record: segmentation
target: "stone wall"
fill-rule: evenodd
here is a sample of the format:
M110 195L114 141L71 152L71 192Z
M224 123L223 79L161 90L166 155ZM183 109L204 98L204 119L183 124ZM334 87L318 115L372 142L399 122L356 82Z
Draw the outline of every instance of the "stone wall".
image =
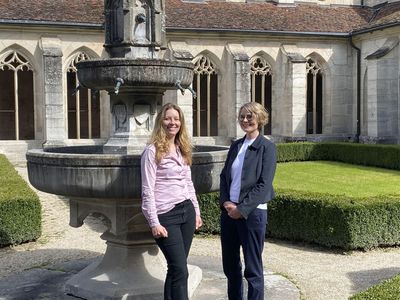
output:
M244 135L236 120L238 110L242 104L250 100L249 62L253 56L262 56L272 67L272 136L277 140L293 140L352 139L356 133L356 115L357 109L356 96L356 51L351 47L348 38L287 36L266 36L245 34L198 34L176 35L172 32L168 36L169 46L179 58L193 61L200 55L207 55L216 66L218 75L218 136L197 138L195 142L208 144L219 143L229 144L231 139ZM10 50L17 50L30 61L34 69L35 125L35 139L43 141L50 140L65 140L67 131L66 86L65 72L73 56L80 51L84 51L93 58L105 56L103 48L103 31L68 31L67 29L60 31L51 30L43 35L43 28L26 30L16 27L0 28L0 56ZM399 48L396 42L399 34L397 28L391 28L376 33L357 36L353 41L362 50L361 83L361 134L364 141L392 141L399 142L400 122L400 106L398 98ZM308 56L320 64L323 76L323 135L307 135L305 125L306 119L306 74L305 65ZM192 130L192 95L187 89L184 96L178 91L167 92L163 100L177 103L183 108L189 129ZM101 138L109 137L110 119L109 96L101 91ZM379 52L391 48L382 57ZM378 51L378 55L365 58ZM64 143L74 143L70 139Z

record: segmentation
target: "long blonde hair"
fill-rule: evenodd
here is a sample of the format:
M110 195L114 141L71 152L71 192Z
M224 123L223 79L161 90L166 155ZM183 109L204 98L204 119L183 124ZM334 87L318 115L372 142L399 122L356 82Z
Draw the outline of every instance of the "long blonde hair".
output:
M181 124L180 129L175 138L175 143L179 148L182 155L187 165L192 165L192 148L193 148L187 129L183 113L181 109L178 105L171 103L166 103L156 117L155 123L149 143L154 144L156 151L156 163L159 164L163 157L169 153L169 145L167 135L165 131L162 123L165 116L167 110L172 109L176 110L179 114L180 122Z

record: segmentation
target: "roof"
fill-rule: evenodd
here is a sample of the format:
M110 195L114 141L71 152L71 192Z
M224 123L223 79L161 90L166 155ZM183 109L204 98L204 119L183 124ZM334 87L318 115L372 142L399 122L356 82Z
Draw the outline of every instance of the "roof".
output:
M174 28L192 28L199 29L203 28L222 29L226 28L240 30L269 31L312 32L336 32L347 33L357 28L367 25L370 18L374 10L360 7L333 7L308 4L300 4L289 7L278 6L272 2L256 3L218 2L210 1L202 3L186 3L179 0L168 0L166 8L167 20L167 26Z
M326 33L344 33L382 26L400 24L400 2L384 4L376 8L349 6L324 6L313 4L298 4L291 6L279 6L272 2L251 2L247 3L239 2L210 1L198 2L184 2L180 0L166 0L166 22L167 30L221 30L244 31L293 32ZM37 0L33 1L17 0L0 0L0 22L23 23L31 23L68 24L72 26L93 25L101 26L104 20L104 0Z
M386 3L385 5L381 5L376 7L373 15L370 21L367 25L362 27L361 29L368 29L381 26L387 26L396 24L400 24L400 2L395 2L391 3Z
M24 0L0 0L0 19L6 20L31 21L41 21L67 23L78 23L99 24L103 23L104 17L103 13L104 7L104 1L100 0L32 0L28 1Z

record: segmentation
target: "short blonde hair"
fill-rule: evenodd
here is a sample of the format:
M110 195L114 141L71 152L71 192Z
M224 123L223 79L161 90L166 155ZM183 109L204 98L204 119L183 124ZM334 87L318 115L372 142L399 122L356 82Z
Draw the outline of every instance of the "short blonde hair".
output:
M238 116L238 120L239 120L241 111L244 110L251 113L251 114L255 116L255 118L257 121L258 125L258 129L260 129L267 124L268 124L269 114L267 110L260 104L256 102L248 102L240 107Z

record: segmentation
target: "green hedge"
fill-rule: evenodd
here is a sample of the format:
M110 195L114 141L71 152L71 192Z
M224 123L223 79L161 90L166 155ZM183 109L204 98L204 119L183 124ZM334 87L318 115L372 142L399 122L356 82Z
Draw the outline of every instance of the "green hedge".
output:
M278 162L300 161L319 160L323 160L336 161L359 165L372 166L400 170L400 145L376 145L366 144L344 143L320 143L300 142L298 143L291 143L277 144L277 158Z
M367 249L377 246L389 246L400 245L400 199L396 196L375 197L358 199L345 196L339 196L295 191L288 189L276 190L277 197L268 204L268 236L278 238L311 242L330 247L339 247L347 250L354 249ZM316 160L329 160L394 169L400 169L400 146L352 144L348 143L288 143L277 145L279 162ZM198 196L203 217L204 225L200 233L214 234L219 233L219 220L218 193L212 193Z
M277 190L277 196L269 205L268 215L269 219L268 230L268 236L292 240L299 240L316 243L329 247L339 247L347 250L354 249L367 249L378 246L392 246L400 244L400 199L391 196L383 198L376 197L372 198L357 199L348 197L286 190Z
M201 215L203 222L203 226L200 228L199 233L204 234L220 234L220 218L219 197L219 193L209 193L205 194L197 195L201 213Z
M0 155L0 247L36 240L41 234L41 207L39 199L36 194L19 175L14 168L5 157L4 155Z

